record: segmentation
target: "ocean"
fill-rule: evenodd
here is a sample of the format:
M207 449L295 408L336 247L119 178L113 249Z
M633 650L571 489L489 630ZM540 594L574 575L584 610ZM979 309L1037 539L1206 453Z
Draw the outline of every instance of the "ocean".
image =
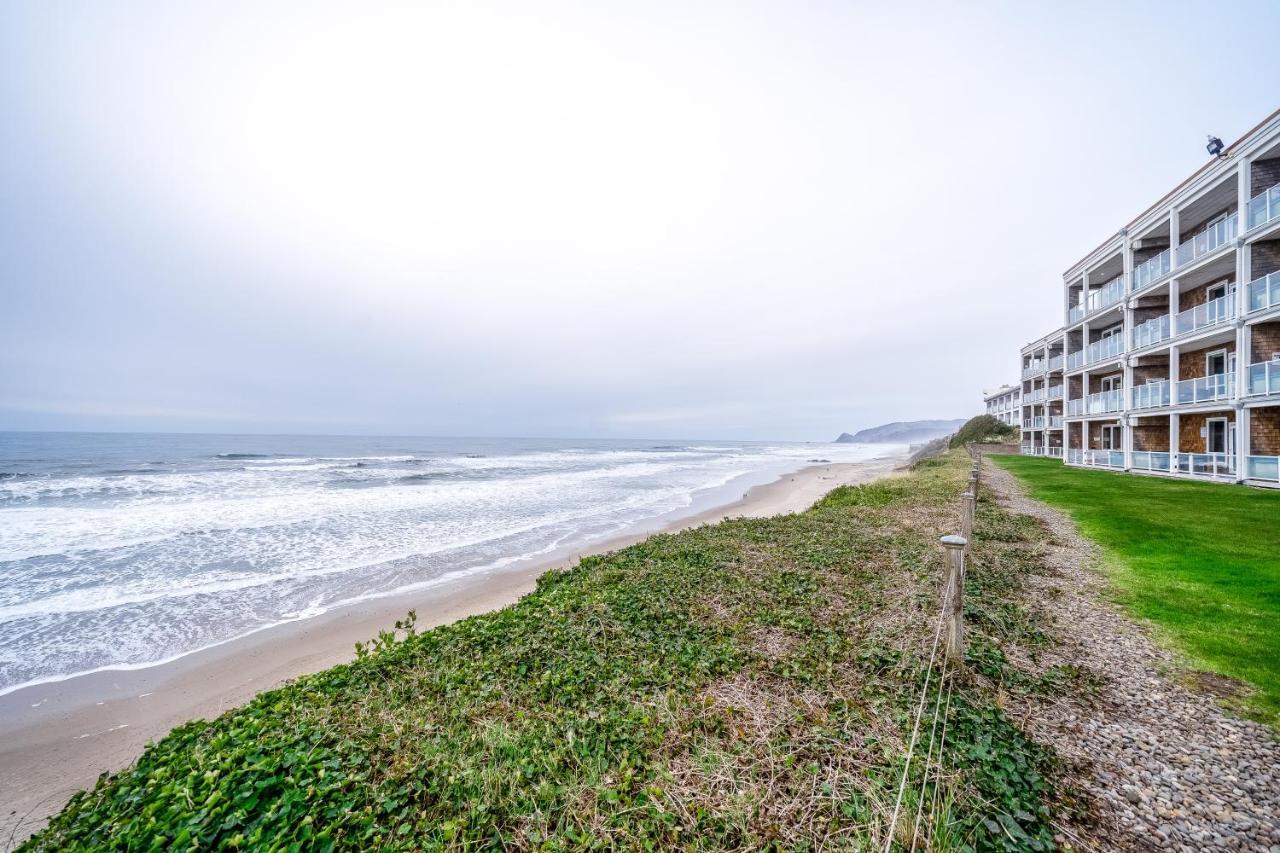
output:
M150 666L284 622L305 619L350 602L422 589L469 573L493 572L567 546L589 545L655 519L730 501L749 488L816 461L859 462L902 450L884 445L665 441L43 433L0 433L0 692L101 669Z

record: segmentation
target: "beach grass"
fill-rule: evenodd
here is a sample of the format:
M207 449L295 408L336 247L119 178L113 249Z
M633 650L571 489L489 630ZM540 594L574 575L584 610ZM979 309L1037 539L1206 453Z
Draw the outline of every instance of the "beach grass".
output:
M1047 640L1022 602L1022 579L1038 570L1035 523L984 503L967 581L971 676L940 682L929 666L944 558L936 536L954 531L969 458L954 450L898 478L834 491L808 512L757 520L735 520L661 536L541 577L536 590L511 607L418 634L409 620L363 647L356 661L299 679L212 720L187 723L147 749L135 765L78 794L26 847L32 849L228 848L233 849L862 849L926 838L931 849L1051 849L1053 812L1062 803L1053 752L1030 741L1002 711L1009 692L1059 690L1062 679L1018 671L1005 649L1035 650ZM911 763L896 822L891 824L917 708L928 708L917 747L921 756L940 730L929 725L947 690L946 745L928 783L919 756Z
M1054 460L1006 455L990 458L1016 475L1031 496L1068 512L1083 534L1101 545L1105 556L1103 566L1120 602L1135 616L1157 625L1165 641L1188 657L1194 667L1239 679L1256 688L1243 708L1252 716L1273 725L1280 723L1280 550L1280 492L1070 468Z

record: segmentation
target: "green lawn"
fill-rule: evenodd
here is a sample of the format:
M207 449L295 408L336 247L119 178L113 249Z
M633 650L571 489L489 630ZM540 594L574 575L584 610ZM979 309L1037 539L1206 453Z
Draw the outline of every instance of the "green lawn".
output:
M1107 574L1130 613L1159 625L1171 643L1199 667L1250 682L1260 690L1250 701L1250 712L1273 725L1280 721L1280 493L1229 486L1068 468L1054 460L1014 456L992 456L992 460L1016 475L1031 496L1068 512L1084 534L1104 547Z

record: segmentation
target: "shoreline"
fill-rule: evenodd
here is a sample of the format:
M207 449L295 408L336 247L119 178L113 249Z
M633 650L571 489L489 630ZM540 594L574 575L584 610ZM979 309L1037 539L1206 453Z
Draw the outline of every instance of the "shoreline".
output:
M762 517L804 510L836 486L869 482L890 475L908 460L901 452L862 462L809 465L749 490L739 498L700 509L694 504L678 517L663 516L596 543L566 547L517 565L460 576L417 591L365 599L310 618L282 623L161 663L131 669L113 668L30 685L0 696L0 833L6 848L35 831L77 791L90 787L101 773L118 771L135 761L146 745L189 720L213 717L287 681L353 659L355 642L368 641L414 608L420 631L511 605L534 588L538 575L573 565L583 556L617 550L654 535L737 517Z

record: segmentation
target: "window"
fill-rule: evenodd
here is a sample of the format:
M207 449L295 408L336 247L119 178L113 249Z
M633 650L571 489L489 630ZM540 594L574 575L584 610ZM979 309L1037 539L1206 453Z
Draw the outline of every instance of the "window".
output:
M1235 353L1228 352L1224 349L1211 352L1206 354L1206 376L1218 376L1235 371Z
M1101 391L1113 391L1120 390L1123 385L1123 375L1116 375L1106 377L1101 380Z
M1102 449L1111 450L1118 450L1122 449L1121 443L1122 439L1121 427L1117 424L1110 424L1101 426L1101 445Z
M1209 418L1206 423L1206 453L1221 453L1225 454L1234 452L1234 424L1229 423L1226 418Z
M1120 334L1122 330L1122 323L1101 331L1098 335L1098 340L1100 341Z

